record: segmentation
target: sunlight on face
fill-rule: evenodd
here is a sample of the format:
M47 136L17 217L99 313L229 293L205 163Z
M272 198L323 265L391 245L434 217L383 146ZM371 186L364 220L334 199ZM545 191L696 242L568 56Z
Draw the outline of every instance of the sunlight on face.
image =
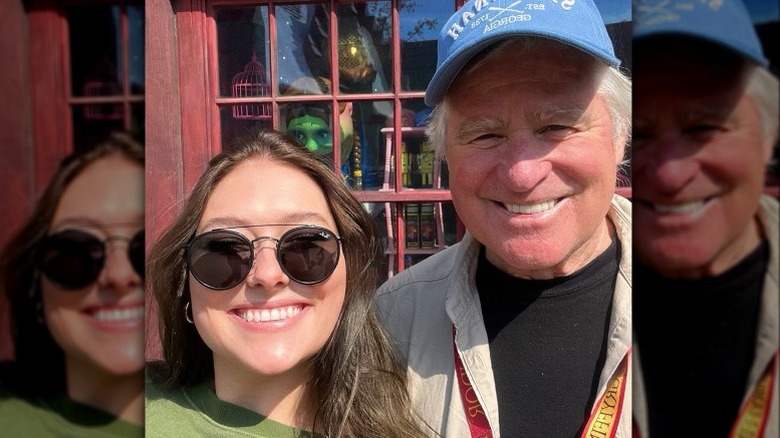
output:
M294 282L282 271L277 260L275 241L262 239L256 244L254 265L245 280L235 287L224 292L207 289L190 275L189 283L195 324L202 338L213 352L218 395L220 382L229 381L235 382L247 377L254 380L283 375L294 375L305 380L308 362L323 346L332 333L339 316L346 294L346 268L342 256L333 274L324 281L313 285L304 285ZM261 226L265 224L311 224L325 227L335 232L337 227L323 193L315 181L301 171L270 159L256 158L241 163L220 181L209 198L196 233L201 233L225 226L260 225L236 230L251 240L261 236L279 237L293 226Z
M75 290L63 290L43 276L41 280L45 320L53 338L64 351L68 366L79 364L111 374L124 375L141 371L144 364L143 340L144 310L144 286L142 277L133 268L127 253L127 241L143 227L144 209L144 168L138 163L113 155L94 162L72 181L63 194L53 219L51 234L66 230L81 230L103 241L110 236L117 239L108 244L104 266L96 281L86 287Z
M614 140L612 121L604 100L596 93L605 65L574 49L551 42L542 42L517 59L489 58L475 69L460 74L449 91L449 117L447 121L446 150L452 196L459 215L472 235L486 246L488 260L505 272L526 278L548 278L567 275L581 268L606 248L610 242L606 216L615 187L616 169L623 155L623 147Z
M646 53L634 80L635 123L633 144L634 218L636 227L644 232L634 235L638 257L664 275L692 277L717 275L735 264L757 246L759 237L754 220L764 182L764 169L769 156L769 147L762 138L759 113L751 97L745 94L748 71L743 63L727 63L722 58L710 59L698 50L673 49ZM677 66L670 71L668 65Z

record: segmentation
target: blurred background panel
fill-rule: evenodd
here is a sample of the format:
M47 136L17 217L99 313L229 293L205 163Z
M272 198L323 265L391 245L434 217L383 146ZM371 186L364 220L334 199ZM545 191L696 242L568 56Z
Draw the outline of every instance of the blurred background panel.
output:
M0 199L5 207L0 220L0 247L4 246L29 215L32 207L64 157L74 152L84 152L92 148L111 131L126 130L143 143L145 135L145 29L143 0L1 0L0 5L0 58L3 64L0 78L0 148ZM13 353L7 330L8 304L0 297L0 359L8 359Z

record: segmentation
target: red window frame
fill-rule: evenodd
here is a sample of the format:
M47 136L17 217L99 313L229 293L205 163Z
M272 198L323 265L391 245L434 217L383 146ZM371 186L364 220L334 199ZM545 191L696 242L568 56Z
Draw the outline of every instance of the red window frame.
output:
M253 99L225 97L219 96L216 24L213 18L215 8L234 6L267 6L269 10L269 53L276 54L276 15L274 9L276 5L299 3L313 3L298 0L256 1L230 0L177 0L175 4L178 46L178 56L181 129L181 181L175 186L161 187L152 194L152 205L162 198L170 201L172 197L179 198L193 187L210 158L221 151L220 108L225 105L246 102L268 103L272 105L272 128L279 129L280 120L279 107L287 103L310 100L327 101L327 96L279 96L277 65L272 54L268 68L271 90L271 96ZM401 143L401 109L403 100L424 98L424 91L409 92L401 90L401 50L398 0L390 0L392 15L392 88L390 92L369 94L330 95L330 102L335 109L339 101L357 102L382 100L392 102L395 116L394 121L393 148L398 150ZM444 189L403 189L400 172L396 172L394 189L386 191L354 190L354 194L361 202L390 203L397 205L396 211L402 211L402 204L408 202L451 202L450 190ZM395 255L396 272L403 270L405 253L405 226L403 216L396 214L394 221L395 249L387 252ZM338 32L337 5L353 1L331 0L322 3L329 5L330 32ZM340 168L340 138L334 135L334 173ZM338 65L336 44L332 39L330 49L331 65ZM166 225L174 218L172 213L151 222ZM332 90L339 90L339 74L331 74ZM394 150L395 169L400 169L401 155ZM164 170L153 163L152 174ZM465 0L453 1L453 8L459 7ZM151 233L149 238L154 239L160 228ZM334 127L339 114L333 113ZM458 238L464 233L461 228Z

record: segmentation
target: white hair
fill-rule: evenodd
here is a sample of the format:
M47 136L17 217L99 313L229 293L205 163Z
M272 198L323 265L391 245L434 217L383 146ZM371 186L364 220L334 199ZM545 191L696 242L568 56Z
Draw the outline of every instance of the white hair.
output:
M779 132L778 131L780 123L780 100L778 78L765 68L759 66L752 69L748 82L746 93L752 97L760 116L762 128L762 138L764 142L773 144L777 142Z

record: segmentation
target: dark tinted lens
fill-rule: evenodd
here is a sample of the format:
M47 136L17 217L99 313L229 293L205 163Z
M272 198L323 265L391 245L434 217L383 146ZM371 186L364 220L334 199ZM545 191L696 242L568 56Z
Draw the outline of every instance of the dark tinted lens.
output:
M237 233L229 231L215 231L202 234L194 239L188 248L188 262L190 271L195 278L206 287L219 290L229 289L239 284L247 275L251 267L252 259L252 246L248 239Z
M145 278L145 256L144 252L145 244L145 231L141 230L128 242L128 256L135 270L141 278Z
M43 242L39 262L40 268L44 275L54 284L64 289L78 289L86 287L96 280L104 264L104 246L101 240L86 232L74 230L68 230L47 237Z
M338 262L339 254L339 242L334 234L323 228L306 227L291 230L284 235L280 241L278 258L282 267L288 276L295 281L304 284L314 284L326 280L333 272Z

